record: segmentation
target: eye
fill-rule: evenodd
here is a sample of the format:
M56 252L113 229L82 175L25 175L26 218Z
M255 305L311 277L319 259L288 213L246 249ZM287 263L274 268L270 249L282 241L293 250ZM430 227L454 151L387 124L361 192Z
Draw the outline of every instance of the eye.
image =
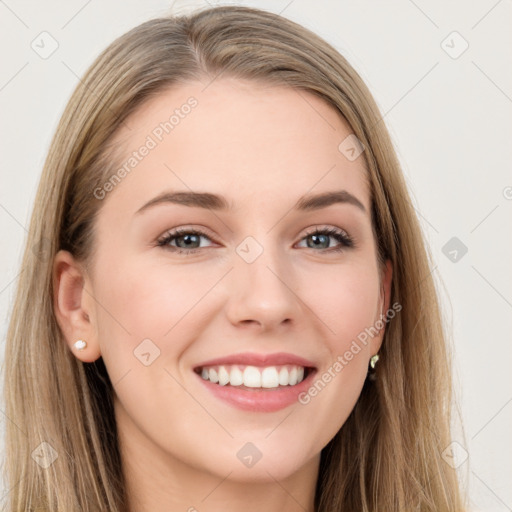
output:
M157 245L163 247L179 254L183 253L187 254L196 252L202 248L197 246L200 242L201 238L206 238L210 240L210 237L202 231L197 229L179 229L179 228L174 231L168 233L158 240ZM177 246L170 244L175 241Z
M340 252L345 249L354 247L355 245L353 240L344 230L332 228L326 228L322 229L316 228L311 232L307 233L303 240L311 239L311 244L307 244L307 248L313 248L330 249L325 252ZM339 246L331 248L329 238L333 238L339 242Z
M205 247L200 247L201 237L211 241L210 235L198 229L186 228L180 228L167 233L157 241L157 246L162 247L178 254L185 254L196 253ZM308 240L307 247L312 249L319 248L326 252L340 252L345 249L355 247L354 241L344 230L333 228L326 228L322 229L316 228L313 231L309 232L300 240ZM331 247L330 239L334 239L340 244L336 247Z

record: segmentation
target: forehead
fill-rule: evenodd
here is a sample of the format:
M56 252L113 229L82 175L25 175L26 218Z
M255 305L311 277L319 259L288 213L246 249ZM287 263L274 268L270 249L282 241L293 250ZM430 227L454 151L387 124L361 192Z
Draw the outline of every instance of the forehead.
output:
M183 190L206 191L225 195L239 211L253 200L258 200L260 204L293 204L303 194L344 189L353 194L370 210L365 167L363 155L355 159L347 158L345 141L353 132L338 110L311 93L287 87L234 79L217 79L211 83L191 82L163 91L142 105L126 122L114 139L119 148L116 165L125 169L123 181L110 194L113 202L121 201L136 206L165 190Z

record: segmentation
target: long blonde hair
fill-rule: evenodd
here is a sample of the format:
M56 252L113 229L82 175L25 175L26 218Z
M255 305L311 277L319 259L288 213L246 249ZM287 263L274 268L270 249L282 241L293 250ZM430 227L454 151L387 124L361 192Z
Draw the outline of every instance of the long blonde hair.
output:
M390 259L393 267L393 283L390 303L400 303L401 311L387 326L374 382L367 382L350 417L322 452L315 503L317 512L351 511L366 512L458 511L463 509L456 472L442 459L441 453L450 443L451 376L448 353L438 300L429 265L428 252L388 133L372 96L358 74L334 48L312 32L278 15L247 7L224 6L206 9L184 16L155 19L141 24L113 42L94 62L76 88L64 112L50 148L37 193L8 333L5 357L6 456L5 471L9 491L5 510L63 512L100 511L123 512L127 504L112 401L113 388L101 358L93 363L83 363L70 352L57 323L53 307L52 262L58 250L65 249L87 265L94 247L94 222L101 204L92 193L114 173L111 138L128 116L145 101L167 88L199 79L213 80L220 75L291 87L318 95L340 112L365 148L364 155L371 192L373 226L381 262Z

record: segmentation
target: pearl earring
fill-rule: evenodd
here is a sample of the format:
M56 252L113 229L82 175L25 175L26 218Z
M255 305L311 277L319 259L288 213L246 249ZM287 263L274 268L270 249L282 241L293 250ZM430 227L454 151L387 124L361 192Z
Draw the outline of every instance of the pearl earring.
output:
M87 343L83 340L79 340L74 343L75 350L81 351L84 350L87 345Z

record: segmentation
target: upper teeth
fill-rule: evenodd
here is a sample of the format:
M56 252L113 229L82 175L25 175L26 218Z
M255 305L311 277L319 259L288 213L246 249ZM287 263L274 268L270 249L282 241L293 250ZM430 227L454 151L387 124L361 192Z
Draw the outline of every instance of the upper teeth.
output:
M203 379L222 385L240 386L242 385L255 388L275 388L279 386L294 385L300 383L304 378L304 367L293 365L261 367L237 365L219 365L221 366L206 367L202 368L201 375Z

